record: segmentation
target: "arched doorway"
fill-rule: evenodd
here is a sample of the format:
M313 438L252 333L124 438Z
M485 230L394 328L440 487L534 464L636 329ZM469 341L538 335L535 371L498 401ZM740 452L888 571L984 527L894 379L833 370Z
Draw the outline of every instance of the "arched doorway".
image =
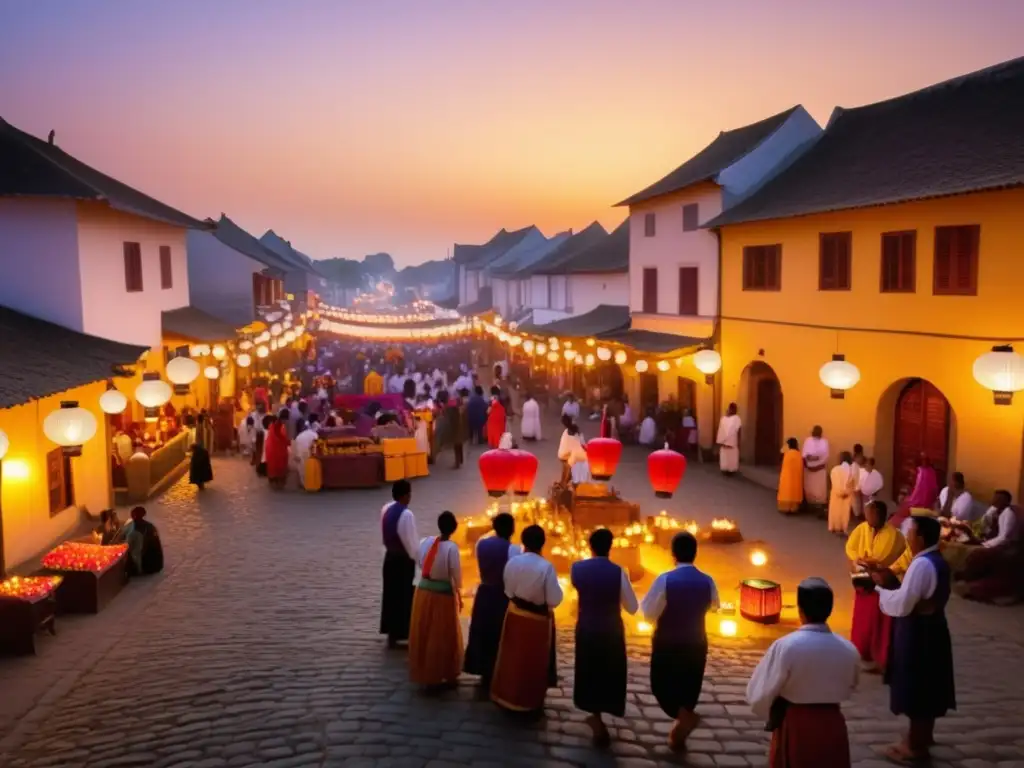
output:
M896 400L893 424L892 488L895 495L902 488L913 488L918 458L923 454L930 460L935 469L940 485L944 483L950 463L950 443L951 409L944 395L932 383L922 379L912 379L903 386Z
M741 447L741 457L757 465L777 466L781 459L781 449L783 438L783 403L781 386L777 375L769 365L761 361L754 361L748 365L741 375L739 404L744 420L744 434Z

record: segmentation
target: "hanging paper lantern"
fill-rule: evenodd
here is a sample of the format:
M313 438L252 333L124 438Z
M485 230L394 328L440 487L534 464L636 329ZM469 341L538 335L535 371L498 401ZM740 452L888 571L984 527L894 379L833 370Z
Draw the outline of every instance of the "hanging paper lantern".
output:
M612 351L606 347L599 347L597 350L597 356L599 360L605 362L611 359L612 355Z
M104 413L111 414L118 414L123 412L128 404L128 400L125 395L111 385L99 398L99 406Z
M252 361L250 355L246 353L242 353L237 356L236 361L236 365L241 368L246 368L250 366Z
M535 346L535 342L529 339L523 341L522 346L524 352L531 355L534 351Z
M830 362L823 365L819 372L819 377L823 384L831 390L831 397L835 399L843 399L845 391L855 386L860 381L860 373L858 368L846 360L843 354L834 354Z
M61 447L65 456L81 456L82 444L90 440L97 432L97 420L91 412L79 406L77 401L61 401L59 409L48 414L42 423L43 431L47 438Z
M166 367L166 376L173 386L175 395L184 395L188 393L191 383L199 376L200 366L196 361L188 357L178 356L169 361Z
M489 495L496 498L504 495L509 489L517 475L518 463L512 451L504 450L489 450L481 455L478 461L479 470L485 487Z
M219 378L220 374L220 370L218 366L211 365L204 368L204 376L208 379L213 380Z
M722 363L721 355L717 351L709 349L705 349L699 351L693 355L693 364L699 371L707 376L713 375L721 369Z
M619 350L615 352L614 360L616 364L621 365L627 363L627 353L623 350Z
M257 357L262 359L268 357L269 353L268 347L264 345L260 345L256 351Z
M547 345L543 343L538 343L536 346L536 354L541 355L545 355L548 350Z
M254 345L253 340L245 339L239 342L238 347L240 350L245 351L252 349Z
M649 365L646 360L637 360L635 364L635 370L639 373L644 373L648 371Z
M538 472L539 464L537 457L529 452L521 450L514 450L510 452L515 456L516 473L512 483L512 490L516 496L529 496L532 490Z
M623 448L621 441L611 438L596 438L587 443L585 447L591 474L596 480L607 481L613 476L621 457Z
M205 344L198 344L192 346L190 349L190 355L193 357L202 357L210 354L211 350L209 345Z
M668 448L667 442L663 449L653 452L649 455L647 463L649 480L658 498L670 498L678 487L685 473L687 465L686 458L681 454Z
M217 345L213 346L212 350L212 354L215 359L220 360L224 359L226 355L226 348L222 345Z
M657 362L657 369L662 372L666 372L670 370L670 365L669 361L662 360Z
M168 402L172 395L172 389L170 385L161 379L158 372L147 372L143 374L143 382L135 389L135 398L144 407L144 420L152 422L157 420L159 415L159 408Z
M995 405L1007 405L1012 403L1013 393L1024 389L1024 358L1015 352L1011 345L995 346L991 351L981 355L975 360L972 370L975 380L984 387L992 392Z
M559 361L559 356L556 351L552 351L548 353L547 358L552 363Z

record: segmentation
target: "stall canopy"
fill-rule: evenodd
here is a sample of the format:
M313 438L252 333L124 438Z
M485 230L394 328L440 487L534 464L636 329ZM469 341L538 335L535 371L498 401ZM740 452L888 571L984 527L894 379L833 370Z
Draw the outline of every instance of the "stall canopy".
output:
M529 323L518 326L517 331L530 334L569 337L574 338L597 337L607 333L628 329L630 322L629 306L609 305L599 305L592 310L583 314L566 318L543 325Z
M237 334L237 329L232 325L200 309L190 306L162 312L162 333L165 338L172 337L195 342L214 342L232 340Z
M607 342L629 347L639 352L657 355L662 355L705 345L709 343L711 339L696 338L645 330L626 329L597 335L599 339Z
M20 313L7 307L0 307L0 364L5 372L0 378L0 408L7 408L123 374L119 367L135 364L147 348L88 335Z

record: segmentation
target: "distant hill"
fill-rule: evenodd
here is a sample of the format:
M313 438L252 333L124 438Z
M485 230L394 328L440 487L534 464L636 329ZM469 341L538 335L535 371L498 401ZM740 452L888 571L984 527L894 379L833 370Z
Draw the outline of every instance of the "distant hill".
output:
M407 267L398 272L395 281L398 288L414 287L422 285L454 284L455 274L455 263L450 260L431 260L418 265Z
M454 287L455 277L455 269L454 262L447 260L433 260L396 271L392 256L386 253L369 254L362 260L358 260L339 257L317 261L316 265L327 278L342 287L370 288L376 280L385 279L394 283L396 290L417 289L421 286L446 286L448 290Z

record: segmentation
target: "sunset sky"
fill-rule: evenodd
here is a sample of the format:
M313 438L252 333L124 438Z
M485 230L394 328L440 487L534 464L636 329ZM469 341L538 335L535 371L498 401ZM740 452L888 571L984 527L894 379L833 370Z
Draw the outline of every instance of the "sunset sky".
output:
M0 117L43 138L53 128L60 146L81 159L199 218L226 213L257 236L270 227L315 259L389 251L401 266L444 256L454 242L482 242L498 229L536 224L547 233L584 226L596 218L610 228L625 215L611 205L658 178L709 142L716 134L802 103L822 125L834 106L869 103L1024 54L1024 0L859 0L734 0L715 4L676 0L257 0L1 0L0 5Z

